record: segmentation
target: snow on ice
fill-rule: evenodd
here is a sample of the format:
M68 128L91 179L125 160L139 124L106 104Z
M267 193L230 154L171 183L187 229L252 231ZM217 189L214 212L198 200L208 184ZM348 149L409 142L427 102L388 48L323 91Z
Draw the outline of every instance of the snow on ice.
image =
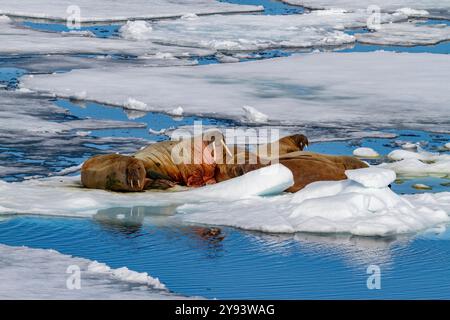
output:
M380 52L364 53L313 53L281 58L235 64L225 64L190 67L144 68L123 67L82 70L76 70L63 74L41 75L21 78L22 87L45 93L55 94L60 97L70 97L76 92L87 91L87 99L121 107L130 97L151 106L152 111L168 112L181 106L186 115L199 115L248 121L242 109L243 105L249 105L266 115L274 123L299 126L310 124L344 127L386 128L411 127L424 130L438 127L445 131L450 132L447 103L450 99L447 71L450 67L450 56L431 54Z

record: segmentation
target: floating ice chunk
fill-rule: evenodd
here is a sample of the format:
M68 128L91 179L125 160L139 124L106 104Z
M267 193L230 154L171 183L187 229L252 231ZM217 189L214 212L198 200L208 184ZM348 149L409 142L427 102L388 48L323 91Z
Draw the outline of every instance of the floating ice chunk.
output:
M417 149L418 145L415 143L407 142L405 143L404 143L401 145L402 149Z
M164 299L181 298L168 292L160 281L144 273L135 272L124 268L118 269L113 269L104 264L85 259L62 254L54 250L36 249L25 247L13 247L0 244L0 280L2 287L0 294L0 299L126 299ZM82 290L68 290L67 283L68 276L67 272L74 269L69 269L70 266L77 266L82 274Z
M153 32L148 34L150 40L162 44L197 47L225 51L244 51L280 48L306 48L322 46L338 46L355 42L354 36L341 32L346 28L366 27L368 14L365 10L352 13L339 13L321 14L313 12L301 15L241 15L205 16L192 20L182 20L184 19L159 21L153 25ZM384 23L406 19L406 16L393 15L382 13L379 22Z
M134 0L131 2L120 2L116 1L112 3L108 0L99 0L95 1L87 0L77 0L76 5L80 7L82 11L80 18L81 22L97 22L101 21L106 22L145 19L170 18L180 17L187 12L198 14L253 12L265 10L263 6L240 5L210 0ZM63 0L53 1L49 0L36 2L35 0L22 0L20 1L1 1L0 10L0 14L12 15L16 16L34 18L44 18L52 20L65 21L68 15L67 8L75 3L70 0Z
M119 29L119 33L122 38L129 40L134 40L138 41L142 40L146 40L150 38L149 35L153 30L152 26L148 22L144 21L129 21Z
M424 155L424 154L406 150L394 150L387 155L389 159L397 161L405 159L415 159L424 160L428 159L428 156Z
M37 75L33 78L22 77L20 86L37 91L54 93L63 98L74 92L87 90L91 100L113 105L122 105L130 96L152 106L155 111L167 112L178 106L182 105L186 113L238 120L242 119L242 105L255 106L261 112L269 116L271 121L293 126L308 125L320 127L325 123L331 123L338 127L367 132L367 127L412 127L416 130L448 128L448 103L450 96L447 83L450 66L450 56L431 54L406 54L390 52L370 52L366 53L332 53L310 54L234 64L221 64L191 67L144 68L140 67L118 67L77 70L62 74L48 75ZM325 65L332 66L333 73L328 69ZM430 121L424 122L424 116ZM407 112L409 117L402 116Z
M449 143L447 143L443 146L447 149L450 150L450 141Z
M210 202L202 204L189 204L178 207L177 211L184 214L180 217L185 222L232 226L245 229L267 232L292 233L299 232L342 233L369 236L380 236L416 232L450 221L450 193L433 194L427 199L420 198L417 202L415 197L405 197L397 195L388 188L367 188L358 183L351 181L345 182L328 182L313 183L293 195L288 195L266 198L257 198L226 203L222 202L218 205L214 205ZM318 193L327 183L331 185L321 197Z
M124 103L124 107L128 109L136 110L141 111L149 111L148 107L146 103L140 101L133 98L128 98L126 102Z
M377 167L386 168L393 170L398 174L410 176L419 176L432 175L445 176L450 174L450 155L446 154L432 153L419 150L419 152L414 152L406 150L395 150L388 154L388 158L395 161L390 163L382 163Z
M217 54L216 57L217 58L219 62L224 63L235 63L241 61L238 58L231 56L221 54Z
M355 35L357 41L368 44L385 45L399 45L403 46L424 45L431 45L450 40L450 27L444 24L438 25L424 25L411 22L407 22L405 23L401 23L385 24L375 32L363 33Z
M430 190L433 188L429 186L424 184L418 184L420 183L412 185L413 188L421 190Z
M418 10L406 7L398 9L397 8L396 12L403 14L407 16L425 16L429 15L429 12L425 10Z
M396 175L394 171L386 169L382 169L371 167L367 168L363 168L354 170L346 170L345 173L348 179L355 181L368 188L384 188L391 184L396 179Z
M170 115L177 116L182 116L184 112L184 109L180 106L168 112Z
M195 13L187 13L187 14L182 15L180 19L185 20L195 20L199 18Z
M117 279L131 283L136 283L150 286L156 289L162 290L166 290L166 286L160 282L158 278L154 278L148 275L148 273L144 272L141 273L130 270L125 267L114 269L112 269L104 263L100 263L96 261L94 261L89 264L87 268L89 272L96 273L107 274L112 276Z
M269 117L265 114L264 114L253 107L249 106L243 106L242 108L245 114L244 118L248 121L256 123L267 123L269 119Z
M11 20L8 16L4 15L0 15L0 23L10 23L11 21Z
M8 183L0 180L0 213L19 213L72 216L93 216L98 210L113 207L156 206L160 206L219 199L229 201L265 195L278 194L293 185L293 179L291 171L279 163L268 167L253 171L239 177L219 183L185 191L175 192L154 192L150 191L139 193L117 193L100 190L85 189L80 185L80 176L70 177L55 177L39 180L30 180L18 183Z
M395 12L405 14L410 14L412 17L417 15L422 16L425 14L425 10L430 12L429 16L438 17L448 14L450 10L450 4L448 1L436 0L429 0L425 1L419 0L399 0L395 1L389 0L379 0L375 1L371 0L360 0L356 1L342 0L281 0L284 2L295 5L300 5L312 9L345 9L349 11L365 10L372 5L377 5L382 12Z
M365 147L362 147L358 148L353 151L353 155L363 158L375 158L380 156L376 151L371 148Z
M42 32L22 27L10 23L6 20L0 23L0 50L0 54L69 54L74 53L97 54L121 54L135 56L146 56L150 58L154 55L160 52L170 53L177 57L202 56L214 54L214 51L203 49L160 45L146 41L131 41L124 39L103 39L92 37L87 37L79 33L72 33L64 35L58 33L48 32ZM169 61L164 61L164 65L168 65ZM172 60L173 63L178 64L176 60Z

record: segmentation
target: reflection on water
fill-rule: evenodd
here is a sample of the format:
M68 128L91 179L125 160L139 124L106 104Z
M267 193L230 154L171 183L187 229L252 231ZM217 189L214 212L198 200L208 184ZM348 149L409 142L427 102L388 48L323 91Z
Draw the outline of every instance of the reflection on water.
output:
M447 262L450 258L450 238L450 231L442 229L414 237L370 238L340 235L299 234L291 235L267 234L224 228L219 230L179 224L173 217L170 208L153 209L140 207L131 209L117 208L101 211L92 219L53 218L45 217L15 216L0 222L0 242L9 245L23 245L39 248L51 248L64 253L104 262L113 267L126 266L136 271L145 272L161 279L172 291L187 295L198 295L210 298L271 298L275 299L324 298L450 298L450 267ZM382 290L368 290L366 286L367 268L371 263L380 266L382 273Z

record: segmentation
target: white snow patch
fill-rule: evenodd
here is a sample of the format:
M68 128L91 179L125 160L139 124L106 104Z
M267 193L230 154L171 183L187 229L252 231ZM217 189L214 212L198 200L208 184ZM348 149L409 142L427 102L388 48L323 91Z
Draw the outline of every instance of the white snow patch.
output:
M0 244L0 281L2 288L0 295L0 299L178 299L182 297L171 294L166 290L164 285L154 278L145 273L137 273L126 268L112 269L104 264L59 253L53 250L35 249L24 247L13 247ZM66 284L70 275L67 270L71 266L78 267L81 273L81 290L69 290Z
M182 116L184 112L184 109L180 106L178 106L178 107L168 112L170 115L177 116Z
M353 170L347 170L345 173L349 180L352 180L359 183L365 187L370 188L384 188L396 180L396 175L394 171L385 169L372 168L368 167L370 168L365 168Z
M141 111L147 111L149 110L147 104L133 98L128 98L124 104L124 107L128 109L136 110Z
M426 45L433 45L445 41L450 40L450 27L445 24L425 25L412 22L408 22L404 23L400 23L384 24L375 32L355 34L356 40L362 43L381 45L398 45L403 46Z
M146 40L150 38L149 35L152 31L153 29L150 23L149 23L145 21L129 21L119 29L119 33L122 38L129 40L134 40L139 41Z
M243 106L242 108L245 114L245 116L244 116L247 121L254 123L267 123L269 119L269 117L256 109L256 108L249 106Z
M187 114L212 115L217 118L242 120L242 105L257 106L258 111L268 116L271 121L280 122L284 125L312 125L357 128L396 127L413 127L417 129L435 129L449 130L448 105L450 94L448 87L448 71L450 67L450 56L418 53L371 52L367 53L328 53L297 55L290 57L234 64L222 64L192 67L143 68L139 67L121 67L77 70L62 74L48 75L37 75L32 78L22 76L21 87L43 92L51 92L61 97L71 96L72 92L88 91L88 99L112 105L123 105L129 96L154 107L154 111L168 112L181 105Z
M406 176L425 176L430 175L444 177L450 175L450 155L447 154L431 153L420 149L416 152L405 150L395 150L388 154L388 158L395 162L383 163L378 166L380 168L385 168L393 170L398 174Z
M276 197L251 199L212 205L211 203L199 204L187 204L180 207L176 211L185 214L181 217L185 222L232 226L245 229L269 232L290 233L301 232L346 233L365 236L385 236L394 234L413 233L450 221L450 193L441 193L430 195L426 199L419 195L406 197L397 195L387 187L367 187L351 180L343 181L325 181L312 183L293 195L283 195ZM376 169L371 167L371 170L359 171L356 175L358 179L369 185L379 186L387 183L392 177L385 176L386 171L375 173Z
M371 148L365 147L362 147L358 148L353 151L353 155L363 158L373 158L378 157L380 156L378 152L377 152Z
M106 274L110 275L119 280L126 281L126 282L142 284L147 285L156 289L163 290L167 289L165 285L160 282L158 278L154 278L150 276L145 272L142 273L136 272L125 267L114 269L112 269L104 263L100 263L96 261L92 261L88 266L88 271L95 273Z
M139 193L117 193L100 190L85 189L80 185L80 176L70 177L57 177L13 183L9 183L0 180L0 213L21 213L68 216L93 216L98 210L119 206L123 207L144 206L159 206L202 201L206 199L220 199L229 201L257 196L262 196L280 193L294 184L291 171L279 164L268 167L253 171L239 177L219 183L185 191L175 192L154 192L150 191Z
M265 9L261 6L240 5L227 3L211 0L131 0L124 2L104 0L77 0L76 5L80 7L81 11L80 22L104 22L134 20L138 20L181 17L187 12L198 14L231 13L261 11ZM0 0L0 14L11 15L34 18L42 18L54 20L65 21L68 15L67 8L75 3L71 0L43 0L39 1L31 0L12 1L4 0Z
M425 10L419 10L406 7L398 9L397 8L396 12L409 16L425 16L429 15L429 12Z

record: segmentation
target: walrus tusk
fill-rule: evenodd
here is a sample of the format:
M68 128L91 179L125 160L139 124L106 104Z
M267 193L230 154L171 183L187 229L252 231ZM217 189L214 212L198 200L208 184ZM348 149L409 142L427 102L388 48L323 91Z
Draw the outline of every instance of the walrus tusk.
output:
M215 142L212 143L213 147L213 153L214 151L213 159L215 163L216 161L216 153L217 155L216 150Z
M225 149L228 154L232 157L233 155L223 140L224 139L221 139L221 143Z
M137 180L137 182L139 189L141 189L141 185L139 180Z
M132 178L130 181L131 185L131 186L134 190L134 186Z

